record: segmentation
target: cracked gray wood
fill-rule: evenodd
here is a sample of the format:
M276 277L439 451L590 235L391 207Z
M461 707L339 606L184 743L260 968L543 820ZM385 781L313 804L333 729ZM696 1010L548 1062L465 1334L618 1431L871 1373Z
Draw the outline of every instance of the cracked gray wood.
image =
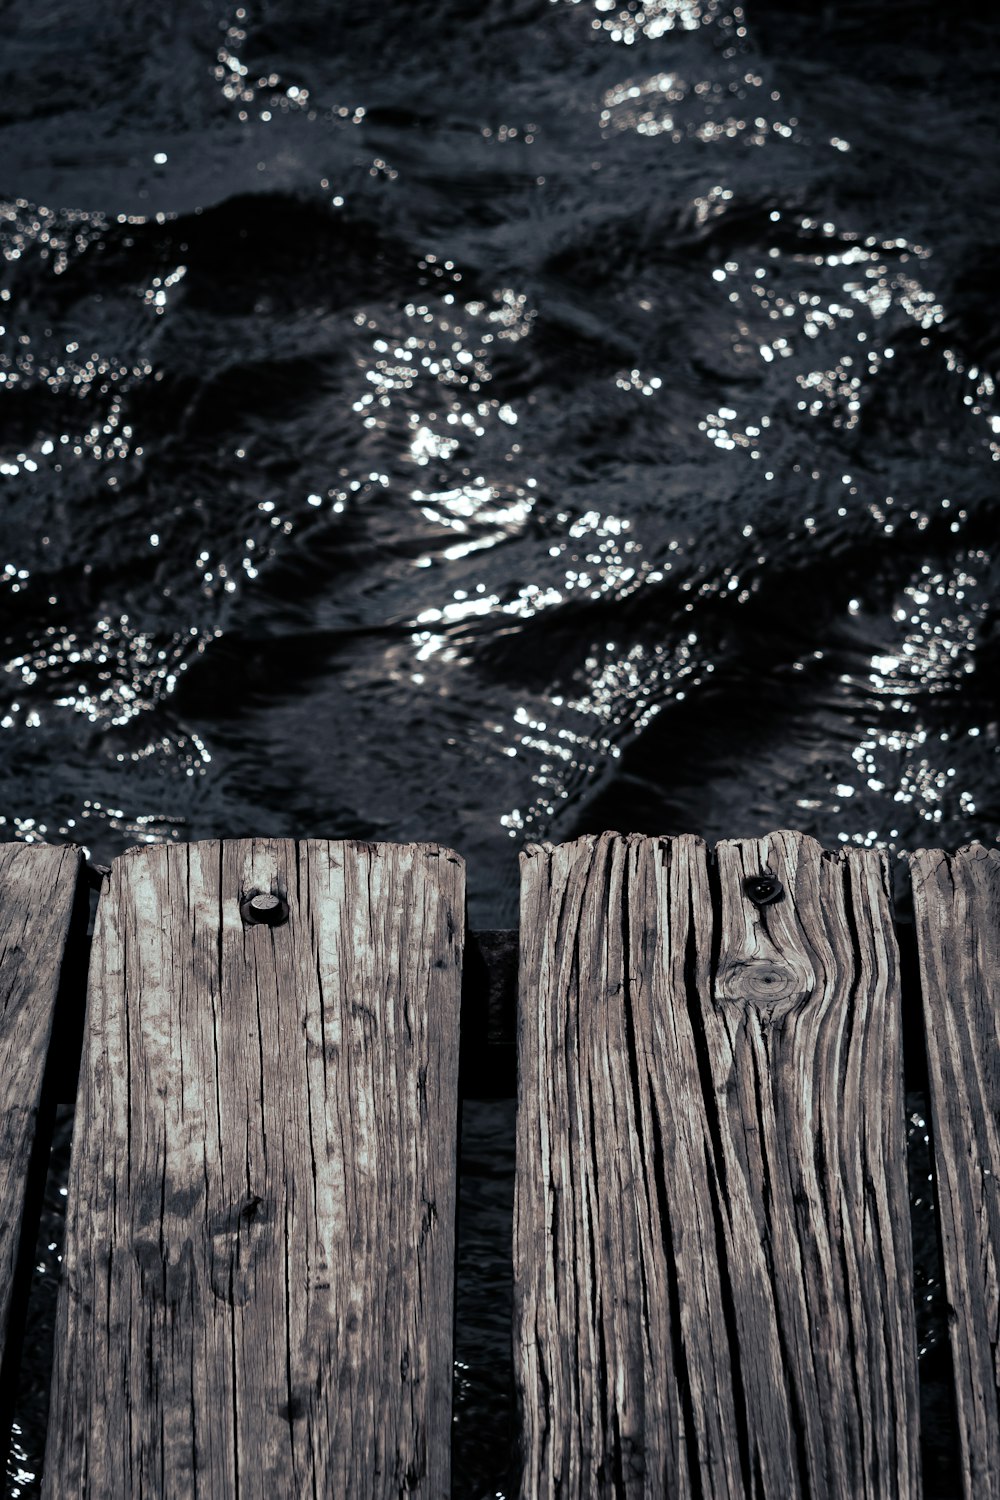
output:
M515 1219L515 1352L526 1497L743 1497L848 1500L919 1496L918 1412L897 956L884 855L871 850L829 855L799 834L720 844L714 876L701 841L609 835L528 850L522 861L520 1058ZM784 885L785 899L759 909L743 893L743 879L768 868Z
M64 948L69 930L82 855L78 848L7 843L0 846L0 1365L4 1361L12 1312L11 1299L24 1228L33 1250L35 1225L22 1225L29 1169L56 1006Z
M1000 1145L1000 851L974 844L953 855L922 850L910 856L926 1038L936 1193L940 1223L961 1456L962 1491L967 1500L996 1500L1000 1493Z
M44 1478L46 1497L242 1497L445 1497L449 1493L459 1005L464 913L464 865L451 851L432 846L254 840L137 849L116 860L101 899L94 942ZM288 924L243 926L238 902L257 891L287 898Z

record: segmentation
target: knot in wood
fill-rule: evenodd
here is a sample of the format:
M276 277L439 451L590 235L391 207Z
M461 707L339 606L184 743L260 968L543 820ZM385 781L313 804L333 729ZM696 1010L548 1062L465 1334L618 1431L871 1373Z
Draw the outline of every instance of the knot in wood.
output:
M770 1009L779 1004L786 1006L809 997L810 989L804 974L790 964L775 959L759 958L735 961L721 972L717 986L717 995L726 1000L748 1002L758 1007Z

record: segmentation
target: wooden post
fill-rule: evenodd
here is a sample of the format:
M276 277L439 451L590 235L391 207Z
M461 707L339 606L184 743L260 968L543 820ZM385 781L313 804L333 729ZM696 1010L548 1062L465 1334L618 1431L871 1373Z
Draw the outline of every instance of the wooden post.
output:
M609 835L527 850L522 865L518 1155L515 1214L515 1358L522 1426L525 1500L603 1496L853 1500L919 1496L918 1412L897 962L884 855L870 850L830 856L800 834L720 844L713 864L700 840Z
M1000 1062L1000 851L973 844L954 855L924 850L910 856L922 991L928 1068L934 1162L962 1465L962 1492L967 1500L998 1500L1000 1493Z
M25 1208L37 1207L46 1168L44 1140L35 1152L43 1089L64 954L82 862L82 854L77 848L6 843L0 846L0 1407L0 1430L6 1441L11 1414L7 1406L13 1393L19 1342L18 1334L34 1249L36 1216Z
M450 851L435 846L247 840L138 849L116 860L98 912L69 1195L67 1241L43 1489L47 1498L210 1497L444 1497L449 1491L458 1031L464 907L464 866Z

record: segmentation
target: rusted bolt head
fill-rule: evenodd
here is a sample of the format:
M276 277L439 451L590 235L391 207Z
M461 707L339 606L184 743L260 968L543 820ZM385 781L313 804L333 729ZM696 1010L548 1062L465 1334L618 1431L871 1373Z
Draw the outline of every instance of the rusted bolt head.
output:
M240 909L244 922L249 925L265 925L273 927L284 924L288 918L288 905L282 897L268 893L257 893L241 900Z
M763 906L772 904L782 899L784 892L782 883L774 876L769 873L763 873L756 876L749 877L743 881L744 894L757 906Z

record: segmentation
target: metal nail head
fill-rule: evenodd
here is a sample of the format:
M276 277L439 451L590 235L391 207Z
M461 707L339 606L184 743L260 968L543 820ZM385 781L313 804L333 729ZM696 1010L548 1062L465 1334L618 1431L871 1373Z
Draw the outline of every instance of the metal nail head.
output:
M749 877L743 881L743 889L746 896L757 906L763 906L772 904L782 899L784 892L782 883L773 875L765 872L756 876Z
M272 927L281 925L288 920L288 904L279 896L268 893L258 893L241 900L240 909L244 922L249 925L266 925Z

